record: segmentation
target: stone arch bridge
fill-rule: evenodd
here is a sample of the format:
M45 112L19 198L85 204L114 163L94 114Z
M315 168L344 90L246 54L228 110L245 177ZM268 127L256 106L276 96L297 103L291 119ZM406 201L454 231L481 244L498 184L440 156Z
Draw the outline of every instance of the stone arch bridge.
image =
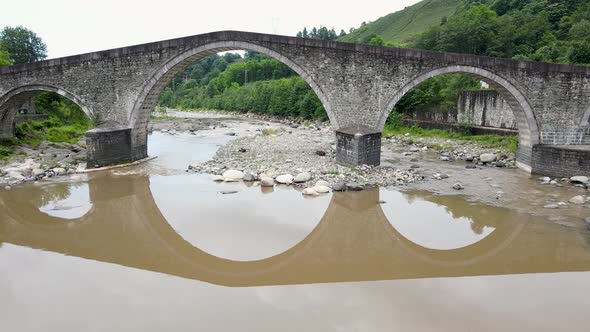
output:
M15 113L24 102L40 91L54 91L76 102L91 118L100 120L101 125L87 133L89 166L93 167L138 160L147 157L147 125L160 93L173 77L188 65L208 55L222 51L241 49L255 51L280 60L301 76L317 94L326 110L337 137L337 160L345 164L380 164L380 135L388 115L398 100L414 86L429 78L446 73L465 73L483 80L496 89L509 104L518 122L519 134L517 165L526 171L557 176L564 176L590 172L590 145L590 124L590 67L522 61L467 55L382 47L234 31L222 31L199 35L7 67L0 68L0 138L13 137Z

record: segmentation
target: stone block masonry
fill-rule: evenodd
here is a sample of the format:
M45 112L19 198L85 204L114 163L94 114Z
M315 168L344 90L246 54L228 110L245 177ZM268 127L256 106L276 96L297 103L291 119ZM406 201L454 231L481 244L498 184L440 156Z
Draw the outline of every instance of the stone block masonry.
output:
M128 162L132 161L131 154L131 128L98 128L90 130L86 133L87 153L87 162L89 168L95 168Z
M526 156L519 163L530 170L534 146L539 144L558 145L583 144L587 139L588 120L590 116L590 67L524 61L459 54L393 48L235 31L222 31L37 62L0 67L0 137L13 135L12 125L19 107L40 91L55 92L77 103L87 115L113 125L87 135L92 151L89 155L89 164L121 163L141 159L147 155L147 131L150 113L154 110L160 95L172 78L191 64L207 56L221 51L248 50L257 52L281 61L302 77L319 98L335 130L352 127L367 127L372 134L356 141L340 140L341 144L356 143L358 157L341 154L342 162L379 164L376 157L377 133L381 132L388 115L398 101L415 86L428 79L440 75L454 73L468 74L490 84L511 108L519 130L519 156ZM353 151L348 144L341 151ZM111 152L106 148L108 144L113 144Z
M336 159L338 163L348 166L367 165L376 166L380 164L381 138L381 132L377 132L367 127L359 126L344 128L336 131L337 146Z
M582 175L586 176L590 175L590 146L561 146L537 145L533 147L532 168L532 173L555 177L559 178L577 176Z
M459 96L457 103L457 122L475 126L509 129L519 129L512 110L508 104L496 90L476 90L474 91L462 91Z

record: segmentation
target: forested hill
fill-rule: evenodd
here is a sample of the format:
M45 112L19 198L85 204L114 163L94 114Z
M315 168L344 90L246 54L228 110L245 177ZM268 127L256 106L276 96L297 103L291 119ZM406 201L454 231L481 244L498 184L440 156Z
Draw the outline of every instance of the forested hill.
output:
M411 46L415 48L452 52L464 53L538 61L585 64L590 64L590 1L586 0L491 0L481 1L465 0L462 6L442 24L430 28L418 36Z
M380 18L373 22L361 26L345 36L340 37L339 41L361 43L368 43L375 35L379 36L386 42L396 45L406 43L411 40L411 37L426 30L431 27L439 25L444 19L454 14L457 9L463 2L463 0L423 0L400 11L389 14Z

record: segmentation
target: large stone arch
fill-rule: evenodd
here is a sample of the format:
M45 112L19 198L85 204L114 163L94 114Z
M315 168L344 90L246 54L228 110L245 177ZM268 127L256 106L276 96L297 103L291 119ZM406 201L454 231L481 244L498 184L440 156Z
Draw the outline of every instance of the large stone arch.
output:
M143 86L129 115L129 124L133 131L132 136L134 152L137 153L137 149L146 150L147 128L147 124L149 119L149 115L155 107L159 96L162 92L167 84L181 71L189 65L207 56L220 52L234 50L247 50L257 52L275 59L285 64L300 76L312 89L318 97L322 104L333 126L338 127L337 119L332 110L327 95L308 72L293 60L282 54L272 49L250 42L228 40L230 41L217 41L197 46L175 56L159 67L147 82Z
M519 146L517 154L517 163L518 167L527 171L531 172L532 147L540 143L540 133L536 117L534 111L526 97L517 87L506 79L496 74L485 69L471 66L455 65L435 69L419 75L413 78L400 89L391 97L386 109L382 113L379 123L380 131L384 126L389 114L400 99L408 92L417 85L424 81L437 76L445 74L458 73L467 74L478 78L495 88L511 107L518 125L519 135Z
M30 85L25 85L12 89L0 97L0 138L7 138L13 136L14 124L14 120L19 107L28 100L32 98L37 94L41 92L52 92L67 98L77 104L90 119L94 118L92 110L88 108L81 98L65 89L56 86L45 84L32 84Z

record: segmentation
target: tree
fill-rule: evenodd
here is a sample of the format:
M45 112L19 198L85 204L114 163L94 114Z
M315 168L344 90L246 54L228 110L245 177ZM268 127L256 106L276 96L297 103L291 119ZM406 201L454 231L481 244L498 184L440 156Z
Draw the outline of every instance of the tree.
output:
M372 45L383 46L385 43L381 36L375 35L369 40L369 44Z
M47 48L43 41L36 33L21 26L15 27L5 27L0 33L0 50L8 52L11 61L16 64L29 63L42 60L47 57Z
M8 52L0 50L0 66L4 66L11 65L12 63L12 61L10 59Z

